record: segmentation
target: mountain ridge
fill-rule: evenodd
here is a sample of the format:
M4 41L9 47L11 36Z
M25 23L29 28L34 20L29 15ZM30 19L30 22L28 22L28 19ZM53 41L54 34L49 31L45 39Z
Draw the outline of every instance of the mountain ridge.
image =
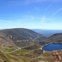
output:
M25 28L14 28L14 29L5 29L5 30L0 30L0 36L3 36L4 38L7 38L8 40L10 40L18 46L21 46L22 47L22 46L30 45L32 41L34 41L38 43L38 42L42 42L42 40L46 37L42 36L41 34L37 33L29 29L25 29ZM9 42L10 42L10 41Z
M62 33L62 30L49 30L37 29L31 29L34 31L43 35L44 36L48 37L53 35L54 34L58 33Z

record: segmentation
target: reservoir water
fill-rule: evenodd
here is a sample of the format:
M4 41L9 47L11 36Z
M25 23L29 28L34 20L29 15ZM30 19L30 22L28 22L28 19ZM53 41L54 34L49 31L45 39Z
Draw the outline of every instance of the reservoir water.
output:
M43 50L48 51L58 50L62 50L62 43L50 43L52 44L48 44L43 47Z

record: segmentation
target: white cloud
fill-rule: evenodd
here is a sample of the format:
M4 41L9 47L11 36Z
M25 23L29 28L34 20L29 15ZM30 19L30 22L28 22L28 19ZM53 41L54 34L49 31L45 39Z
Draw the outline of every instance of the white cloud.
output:
M51 16L53 17L54 16L61 11L62 11L62 8L59 8L58 10L54 12Z

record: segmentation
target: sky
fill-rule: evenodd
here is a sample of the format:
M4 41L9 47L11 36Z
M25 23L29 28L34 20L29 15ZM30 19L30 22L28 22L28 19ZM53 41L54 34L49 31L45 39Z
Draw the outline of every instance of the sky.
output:
M62 30L62 0L0 0L0 29L16 28L21 28L36 29L43 29L58 30Z

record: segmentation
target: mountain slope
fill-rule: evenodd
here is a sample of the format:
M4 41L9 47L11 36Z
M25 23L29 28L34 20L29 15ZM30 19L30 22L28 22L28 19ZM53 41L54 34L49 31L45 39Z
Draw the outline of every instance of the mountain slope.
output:
M18 46L23 46L30 45L32 41L42 42L41 41L46 37L44 37L40 34L37 33L31 30L22 28L15 28L17 29L12 29L0 30L0 36L3 36L9 40L10 40Z
M48 43L57 43L55 42L60 43L62 43L62 33L58 33L54 34L46 39L44 41Z

